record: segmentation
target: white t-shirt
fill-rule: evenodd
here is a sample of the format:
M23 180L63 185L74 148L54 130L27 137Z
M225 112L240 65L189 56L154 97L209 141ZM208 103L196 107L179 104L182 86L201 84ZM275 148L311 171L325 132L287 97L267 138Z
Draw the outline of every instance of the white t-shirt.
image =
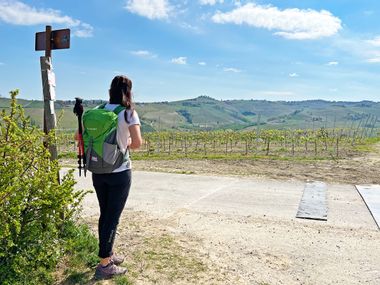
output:
M129 130L129 126L136 125L140 125L140 121L138 115L136 111L126 110L129 123L126 122L124 115L125 111L121 111L118 115L117 138L117 142L119 147L123 154L125 154L128 146L128 139L130 136ZM132 168L132 164L129 158L128 161L124 162L121 166L112 172L120 172ZM104 108L113 111L120 104L111 104L107 103Z

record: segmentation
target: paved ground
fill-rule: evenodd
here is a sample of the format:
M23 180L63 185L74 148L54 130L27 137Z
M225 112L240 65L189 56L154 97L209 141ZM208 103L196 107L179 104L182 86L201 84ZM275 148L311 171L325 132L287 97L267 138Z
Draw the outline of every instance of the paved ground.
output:
M204 176L134 171L130 195L124 215L131 211L142 211L161 222L173 232L183 232L197 237L202 241L197 249L208 254L210 259L226 271L237 276L242 284L380 284L380 233L371 215L353 185L328 184L328 218L327 222L295 219L305 182L293 180L285 181L255 178ZM83 214L84 218L98 216L98 206L95 194L90 194L85 197ZM92 189L90 177L78 179L77 187L81 189Z
M306 183L297 181L282 181L263 179L219 177L213 176L209 177L204 176L144 172L135 171L133 175L133 183L126 209L144 211L159 218L167 218L185 210L209 213L232 214L232 215L268 217L290 220L294 220L305 184ZM328 184L328 201L329 209L327 222L317 222L321 224L357 228L357 227L376 230L376 225L362 200L353 185L338 185ZM84 216L98 215L98 206L95 193L87 195L84 204ZM92 189L91 176L79 178L76 187L80 189ZM311 220L304 223L313 223Z

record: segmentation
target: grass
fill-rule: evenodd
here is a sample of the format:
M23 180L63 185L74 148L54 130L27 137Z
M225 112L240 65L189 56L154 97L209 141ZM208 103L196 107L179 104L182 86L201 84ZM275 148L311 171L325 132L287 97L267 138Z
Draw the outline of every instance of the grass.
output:
M255 155L235 154L237 153L229 154L210 154L206 155L197 153L190 153L187 155L181 154L177 154L157 153L153 154L139 153L133 153L130 157L134 160L172 160L189 159L200 160L204 159L215 160L266 160L296 161L309 161L332 160L332 151L323 156L318 155L316 156L294 155L296 156L278 155L271 154L269 155Z
M137 161L148 161L193 160L212 160L235 161L258 161L262 160L285 161L305 162L322 161L326 161L337 160L348 157L345 155L340 155L338 158L334 152L330 152L323 156L318 155L316 156L305 156L297 155L293 156L271 155L254 155L232 154L213 154L205 155L201 154L193 153L187 155L181 154L176 154L158 153L152 154L140 153L136 152L131 155L131 159ZM370 152L374 150L374 146L368 146L364 145L362 146L358 146L353 149L354 152L361 153L366 153ZM77 154L74 152L68 152L59 154L59 159L77 159ZM74 162L65 163L65 166L78 167ZM180 171L179 174L192 174L192 172L186 172Z
M137 212L132 212L122 221L123 225L127 230L120 233L119 240L128 240L127 244L122 243L123 245L116 250L122 251L125 250L129 253L126 256L126 264L129 272L126 278L122 279L124 283L115 283L118 284L133 284L137 283L142 284L222 284L225 278L221 273L219 268L208 262L201 253L196 250L198 242L180 234L173 234L167 230L165 225L149 218L144 214ZM120 280L115 280L115 282L120 282Z
M136 161L141 160L155 161L166 160L181 160L185 159L194 160L205 160L203 159L212 160L241 161L244 160L256 161L263 160L288 161L307 162L318 161L335 160L337 159L332 152L325 156L298 156L262 155L253 155L231 154L212 154L206 155L194 153L186 155L180 154L174 154L158 153L152 154L140 153L136 152L131 155L131 159ZM59 159L77 159L77 154L74 152L67 152L59 154ZM77 165L70 162L68 165L66 162L65 166L77 167ZM364 152L365 147L360 148L358 147L356 151L360 152ZM182 173L185 174L192 174L190 173Z
M134 284L130 279L128 276L119 276L114 279L114 283L117 285L130 285Z
M120 240L131 239L131 245L123 245L127 248L120 247L116 247L117 251L127 250L126 260L124 264L128 269L128 274L123 276L119 276L107 281L98 281L94 279L94 269L98 261L97 254L97 240L87 225L80 225L75 228L68 229L69 237L66 250L67 254L58 269L57 280L56 284L63 285L88 285L86 284L99 285L103 284L112 285L131 285L140 282L151 284L174 284L177 282L189 284L198 284L208 273L213 274L219 278L202 260L191 247L184 245L174 236L163 229L158 229L153 225L151 221L142 220L132 215L128 215L128 220L123 221L123 225L128 228L127 234L122 232L118 239Z
M142 245L131 252L130 274L131 278L128 281L133 283L133 279L142 279L151 283L156 283L171 284L177 281L186 281L190 283L194 283L194 281L199 279L201 274L208 271L208 267L186 248L182 246L176 241L174 237L168 234L161 234L143 238Z
M380 142L380 137L374 137L372 138L366 138L362 143L358 144L353 147L353 150L358 152L363 153L375 152L376 150L376 144Z
M98 262L97 252L98 250L98 243L96 238L87 225L83 224L75 225L77 224L68 224L64 230L66 237L65 256L58 268L57 280L60 280L58 284L64 285L85 284L89 284L89 283L93 277L93 269Z

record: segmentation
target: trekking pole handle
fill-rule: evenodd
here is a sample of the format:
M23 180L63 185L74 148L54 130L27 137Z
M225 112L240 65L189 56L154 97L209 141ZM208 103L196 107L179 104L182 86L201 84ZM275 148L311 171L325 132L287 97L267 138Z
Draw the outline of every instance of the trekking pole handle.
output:
M76 97L76 102L73 111L77 116L78 118L78 128L79 134L82 134L83 130L82 127L82 123L83 107L82 102L83 104L83 99Z
M73 111L78 118L78 133L79 137L78 144L78 160L79 176L81 176L81 170L86 168L85 167L85 161L84 150L83 135L82 137L83 132L82 123L83 107L82 102L83 104L83 99L82 99L78 97L74 98L76 99L75 105ZM84 171L85 177L86 175L86 171ZM82 164L83 161L83 166Z

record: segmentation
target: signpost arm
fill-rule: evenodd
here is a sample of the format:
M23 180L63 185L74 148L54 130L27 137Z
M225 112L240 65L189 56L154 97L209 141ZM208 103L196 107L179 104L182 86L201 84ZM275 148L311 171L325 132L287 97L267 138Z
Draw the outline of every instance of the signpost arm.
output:
M52 37L51 35L52 31L52 27L50 26L46 26L45 37L46 41L45 56L46 57L51 57L51 49Z

